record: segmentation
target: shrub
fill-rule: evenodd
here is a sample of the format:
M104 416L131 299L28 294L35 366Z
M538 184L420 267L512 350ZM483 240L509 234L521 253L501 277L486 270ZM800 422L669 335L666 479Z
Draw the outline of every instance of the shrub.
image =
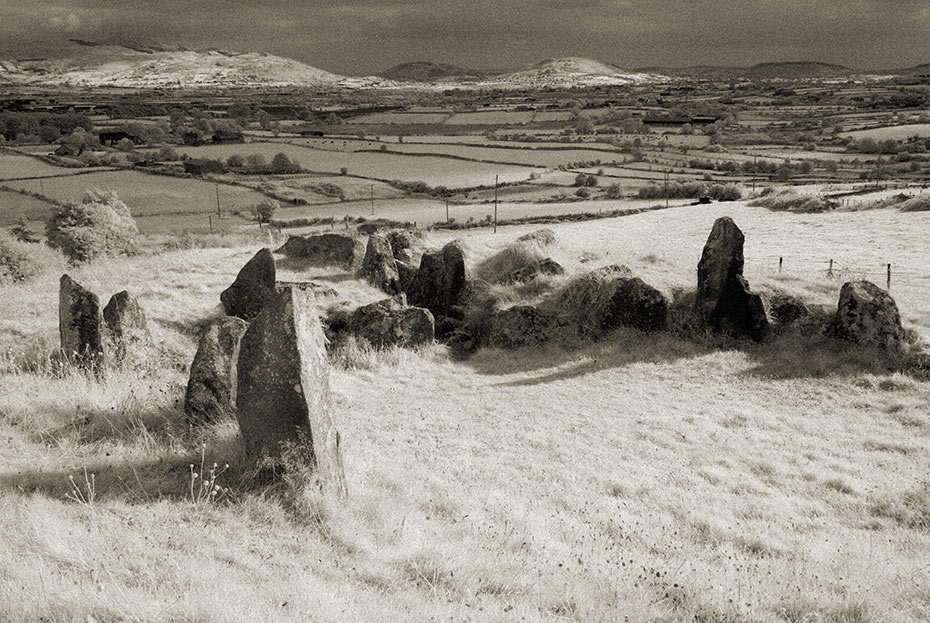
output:
M226 162L226 166L230 169L241 168L245 166L245 160L242 155L237 154L233 154L228 157Z
M162 161L177 161L180 159L178 153L173 147L169 146L163 146L158 150L157 155L157 160Z
M295 162L291 161L285 153L279 151L273 158L270 167L270 172L274 174L282 174L295 173L301 170L300 166Z
M582 198L586 198L590 197L590 191L586 188L578 188L575 192L574 194L579 197Z
M741 190L736 186L732 184L723 185L721 184L713 184L708 191L708 195L713 199L719 201L734 201L739 200L742 196Z
M64 258L58 253L46 246L22 241L14 238L3 232L0 236L0 283L5 284L26 282L47 270L63 268Z
M496 253L483 260L475 268L475 277L482 281L492 284L499 284L511 282L511 275L517 271L536 266L545 257L537 241L518 241L508 245Z
M269 199L264 199L259 203L251 207L251 211L255 218L261 223L266 223L270 222L278 206L276 201Z
M923 194L907 200L900 205L899 209L904 212L926 211L930 210L930 194Z
M621 187L619 183L614 183L605 187L605 197L609 199L618 199L622 197L622 191Z
M753 201L748 205L765 207L772 210L781 211L788 211L800 213L807 213L822 212L833 209L837 206L836 202L813 195L801 195L792 191L786 191L775 195L768 195Z
M49 245L59 250L73 262L84 262L100 256L111 256L131 252L134 247L134 238L138 231L129 209L117 196L115 192L87 191L81 202L61 207L54 212L46 225L46 235Z

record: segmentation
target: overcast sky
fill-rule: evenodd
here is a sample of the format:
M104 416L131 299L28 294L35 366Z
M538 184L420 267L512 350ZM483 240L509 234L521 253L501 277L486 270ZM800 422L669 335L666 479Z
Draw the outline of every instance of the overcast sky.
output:
M289 57L329 71L352 75L373 73L401 62L420 60L450 63L478 69L514 68L551 57L583 56L629 68L651 65L747 65L767 61L814 60L864 69L895 68L930 62L930 0L0 0L0 58L52 55L68 37L108 41L158 42L194 48L213 47L239 51L262 51Z

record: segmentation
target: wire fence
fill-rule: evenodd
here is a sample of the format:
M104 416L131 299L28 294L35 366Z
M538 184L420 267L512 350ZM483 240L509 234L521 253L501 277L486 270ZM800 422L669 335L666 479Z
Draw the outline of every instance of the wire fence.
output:
M892 262L876 263L858 263L830 258L802 258L787 256L768 255L746 258L743 271L765 276L782 275L812 278L834 279L840 283L855 280L867 280L887 289L890 293L902 289L930 294L930 267L922 269L904 265L897 265ZM930 306L930 296L928 296L928 306Z

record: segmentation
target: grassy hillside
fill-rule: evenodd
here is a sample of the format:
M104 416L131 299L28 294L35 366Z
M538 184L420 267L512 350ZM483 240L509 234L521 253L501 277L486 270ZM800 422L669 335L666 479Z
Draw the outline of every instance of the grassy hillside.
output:
M217 311L218 297L258 244L225 249L184 250L94 264L71 273L103 296L128 287L151 315L158 345L145 366L96 381L71 370L55 371L44 355L57 341L57 274L51 272L32 285L0 287L6 312L0 322L6 359L0 386L0 621L487 621L918 622L930 617L930 479L930 381L886 371L882 357L788 334L766 345L721 344L623 330L596 344L557 345L515 352L485 350L457 362L440 346L418 352L348 353L330 375L340 420L350 497L341 507L302 488L300 477L258 488L244 474L237 427L230 421L196 432L183 426L179 407L198 324ZM619 261L670 295L692 284L701 248L715 216L730 213L747 234L748 279L761 290L781 288L834 305L842 279L788 267L787 259L830 256L868 267L889 255L904 265L926 265L914 232L925 231L926 213L871 212L796 216L733 204L695 207L554 227L560 242L549 250L572 272ZM893 291L908 326L925 335L930 326L930 300L917 276ZM532 228L461 232L473 265ZM355 303L376 299L379 293L342 274L320 275ZM216 496L204 496L201 481L215 463ZM777 255L786 257L785 271L777 274Z

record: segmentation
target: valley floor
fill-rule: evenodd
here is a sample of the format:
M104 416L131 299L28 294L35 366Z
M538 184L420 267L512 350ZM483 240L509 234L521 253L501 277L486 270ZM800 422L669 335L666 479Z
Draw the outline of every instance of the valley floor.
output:
M199 321L215 312L219 294L256 247L170 252L159 257L116 260L74 270L76 278L106 296L125 287L137 294L153 320L160 348L144 371L120 371L99 382L76 373L46 374L39 355L56 343L58 274L49 274L36 285L4 287L3 345L11 362L0 377L0 621L484 621L919 622L930 618L930 382L882 370L878 362L831 343L784 336L773 344L715 348L664 334L621 331L598 343L515 351L482 350L466 361L454 361L442 346L357 359L355 368L333 368L331 380L340 420L350 496L344 506L315 496L291 481L255 488L244 474L237 427L230 421L192 432L181 424L180 402ZM847 244L872 260L889 253L919 263L920 253L906 234L915 224L884 213L888 246L875 250L848 238L873 216L797 217L723 204L557 227L557 256L572 270L584 270L579 254L595 248L600 256L590 266L622 262L669 294L689 283L713 217L729 212L747 234L747 256L835 254ZM780 275L768 268L747 275L755 287L783 287L833 304L840 284L819 274ZM469 251L478 259L530 228L464 233ZM908 326L925 334L929 307L916 287L900 301ZM222 493L214 499L200 495L199 480L215 461ZM378 294L353 281L336 281L355 301L373 300Z

